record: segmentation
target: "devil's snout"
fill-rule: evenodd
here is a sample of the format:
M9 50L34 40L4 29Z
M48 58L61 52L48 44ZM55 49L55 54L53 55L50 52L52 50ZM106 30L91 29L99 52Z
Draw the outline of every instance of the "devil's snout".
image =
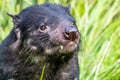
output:
M78 38L79 34L78 30L74 27L72 26L68 26L70 27L66 27L64 32L64 36L66 40L70 40L73 41Z

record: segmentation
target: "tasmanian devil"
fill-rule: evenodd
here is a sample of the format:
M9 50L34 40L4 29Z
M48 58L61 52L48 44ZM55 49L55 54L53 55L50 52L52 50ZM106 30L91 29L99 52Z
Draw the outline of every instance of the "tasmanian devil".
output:
M78 58L77 53L79 48L80 38L80 33L79 33L75 23L75 19L70 15L70 12L69 7L65 7L57 4L46 3L44 4L38 5L34 5L23 10L17 15L13 15L9 14L8 15L12 17L14 25L14 26L10 33L2 43L1 42L0 49L0 80L39 80L42 74L43 74L43 79L41 80L78 80L79 73Z

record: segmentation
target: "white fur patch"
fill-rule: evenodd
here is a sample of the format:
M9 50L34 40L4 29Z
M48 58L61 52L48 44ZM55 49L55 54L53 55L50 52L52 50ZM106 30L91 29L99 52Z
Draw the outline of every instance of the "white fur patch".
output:
M51 49L46 49L46 51L45 52L49 54L52 52Z
M32 51L33 50L37 50L37 47L35 46L31 46Z
M63 49L63 45L60 45L60 49Z

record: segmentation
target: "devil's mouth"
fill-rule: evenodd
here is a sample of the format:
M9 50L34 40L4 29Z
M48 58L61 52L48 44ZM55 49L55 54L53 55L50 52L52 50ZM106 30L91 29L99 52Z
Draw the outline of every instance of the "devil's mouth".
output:
M59 52L62 53L68 53L74 51L77 47L77 42L75 41L67 40L63 40L59 43L61 43Z
M61 43L61 45L65 46L69 44L77 44L77 42L75 41L67 40L63 40L59 42Z

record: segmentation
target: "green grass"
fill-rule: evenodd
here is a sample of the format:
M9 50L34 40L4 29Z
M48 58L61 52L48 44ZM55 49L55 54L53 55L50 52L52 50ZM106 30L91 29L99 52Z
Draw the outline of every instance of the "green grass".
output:
M42 72L40 76L40 80L42 80L44 75L45 70L45 66L43 66Z
M1 41L7 36L13 25L11 21L11 18L7 16L6 12L10 13L15 14L19 13L22 9L33 4L39 3L37 4L39 4L43 3L47 1L54 3L58 3L63 5L67 5L70 4L71 6L71 14L75 17L77 25L81 33L81 41L82 39L81 46L80 44L81 49L79 53L79 58L80 72L81 72L80 76L80 80L120 80L120 0L0 0L0 41Z

